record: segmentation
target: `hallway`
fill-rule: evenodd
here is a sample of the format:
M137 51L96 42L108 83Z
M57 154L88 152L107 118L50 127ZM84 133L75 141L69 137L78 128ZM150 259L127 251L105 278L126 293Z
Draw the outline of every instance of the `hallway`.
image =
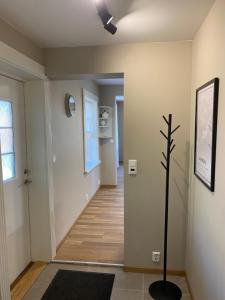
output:
M76 261L95 262L106 263L123 264L124 250L124 197L123 174L123 168L121 165L118 170L118 185L115 187L101 187L80 216L60 246L57 252L56 260Z

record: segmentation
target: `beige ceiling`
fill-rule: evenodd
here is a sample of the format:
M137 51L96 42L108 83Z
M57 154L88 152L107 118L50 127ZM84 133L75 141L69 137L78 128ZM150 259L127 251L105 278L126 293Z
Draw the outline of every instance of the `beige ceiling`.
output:
M94 0L0 0L0 18L1 18L42 47L84 46L91 45L102 45L119 43L153 41L162 42L160 41L191 40L206 16L214 0L107 0L111 12L115 17L114 21L118 27L118 32L114 37L104 30L100 21L97 15Z

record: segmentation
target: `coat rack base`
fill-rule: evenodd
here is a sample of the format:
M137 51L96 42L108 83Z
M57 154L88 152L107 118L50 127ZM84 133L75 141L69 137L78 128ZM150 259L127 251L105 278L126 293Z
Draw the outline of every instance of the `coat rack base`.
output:
M150 285L149 289L149 293L153 299L158 300L180 300L182 296L182 292L181 292L180 288L173 283L168 281L164 282L165 281L157 281Z

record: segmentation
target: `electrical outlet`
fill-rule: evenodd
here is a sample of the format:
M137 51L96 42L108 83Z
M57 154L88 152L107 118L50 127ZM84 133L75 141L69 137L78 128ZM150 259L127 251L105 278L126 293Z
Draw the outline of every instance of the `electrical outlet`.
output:
M161 255L161 253L159 252L153 251L152 254L152 262L155 263L160 263Z
M86 197L86 201L89 201L89 194L87 192Z
M98 184L100 187L101 182L99 178L98 180Z

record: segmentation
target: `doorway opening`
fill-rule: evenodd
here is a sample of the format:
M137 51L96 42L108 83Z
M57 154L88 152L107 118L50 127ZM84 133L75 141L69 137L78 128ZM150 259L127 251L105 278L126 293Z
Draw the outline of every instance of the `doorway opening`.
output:
M124 259L124 181L123 158L123 142L124 136L123 131L124 81L123 74L112 74L108 75L103 74L80 81L74 80L60 83L52 82L52 90L54 94L50 96L57 101L58 94L66 87L74 86L70 91L75 97L83 87L83 98L77 97L77 110L73 121L76 122L76 127L83 120L83 132L78 130L75 139L78 135L82 136L84 149L80 148L80 151L85 154L80 155L79 149L76 149L77 161L84 159L91 166L91 157L95 156L96 162L96 148L99 149L99 163L89 170L85 172L81 169L80 174L74 174L74 178L67 178L74 182L74 190L70 189L69 198L74 193L74 201L85 198L86 202L81 204L73 216L73 222L62 237L55 240L58 240L55 261L80 262L123 265ZM93 124L89 127L87 126L88 122L92 122L94 111L91 107L92 100L97 98L98 104L97 127L98 135L98 148L94 144L94 133ZM57 120L57 116L53 110L53 151L56 151L59 146L55 137L59 138L59 132L56 132ZM60 195L57 190L62 182L57 181L58 171L63 172L62 168L57 169L57 158L54 169L55 189L55 194ZM56 238L61 229L60 224L61 213L55 204L56 228ZM63 201L56 196L55 203ZM67 167L67 172L70 172L71 165ZM68 200L64 196L64 206ZM69 146L74 147L71 143L72 132ZM60 148L63 145L61 140ZM64 144L68 149L69 145ZM85 187L82 186L85 180Z

